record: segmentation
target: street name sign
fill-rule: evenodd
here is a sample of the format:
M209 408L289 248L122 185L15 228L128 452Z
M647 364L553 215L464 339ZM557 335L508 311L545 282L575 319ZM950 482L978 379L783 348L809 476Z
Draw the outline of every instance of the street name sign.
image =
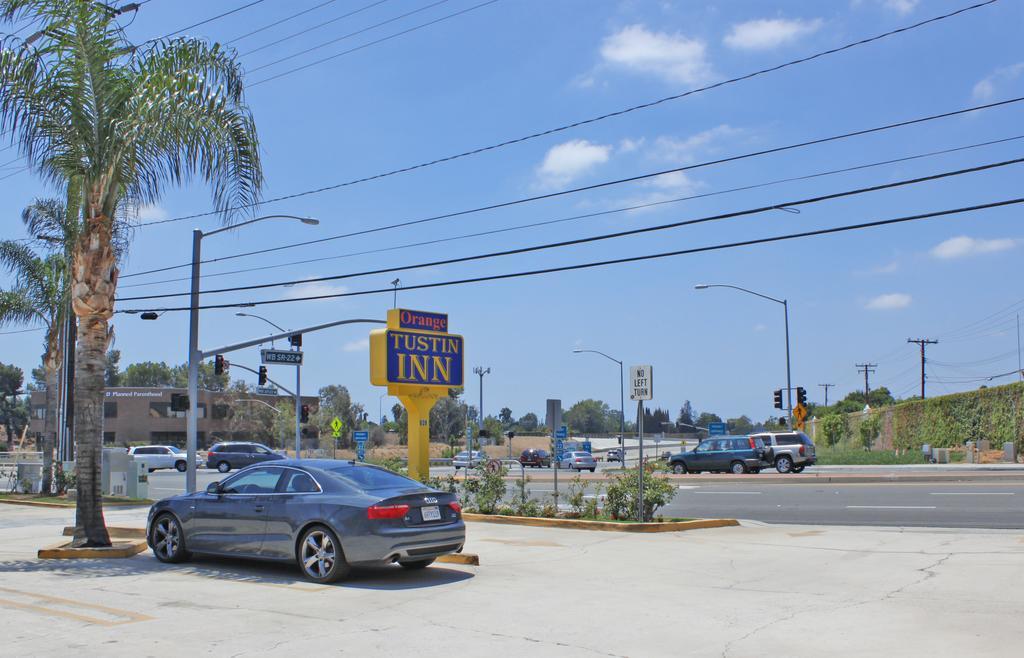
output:
M651 365L630 366L630 399L635 401L642 400L649 400L653 399L653 370Z
M262 349L261 354L262 364L279 364L302 365L303 359L303 355L302 351L284 350Z
M276 387L257 386L255 390L256 390L256 394L261 395L276 396L280 393Z

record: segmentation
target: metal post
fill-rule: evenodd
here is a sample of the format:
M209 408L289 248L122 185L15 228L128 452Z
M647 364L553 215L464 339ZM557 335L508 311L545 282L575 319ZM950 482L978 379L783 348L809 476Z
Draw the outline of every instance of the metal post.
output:
M301 459L301 411L301 365L296 365L295 409L295 447L296 459Z
M638 510L638 521L644 522L644 501L643 503L645 469L643 448L644 416L643 401L638 399L638 427L639 449L639 475Z
M785 327L786 355L787 398L788 402L788 429L793 430L792 410L793 412L792 397L791 370L790 359L790 343L789 334L788 311L788 300L782 300L784 308Z
M186 448L187 452L186 493L196 491L198 398L198 373L200 357L198 346L199 313L198 315L202 231L194 228L192 253L189 322L188 375L188 391L189 407L187 415L187 433Z
M1016 316L1017 326L1017 336L1018 358L1018 368L1019 374L1022 380L1024 380L1024 367L1022 367L1021 352L1021 335L1020 316L1019 312Z
M620 435L619 439L620 447L620 456L622 468L626 469L626 464L624 440L624 379L623 362L619 360L620 372Z

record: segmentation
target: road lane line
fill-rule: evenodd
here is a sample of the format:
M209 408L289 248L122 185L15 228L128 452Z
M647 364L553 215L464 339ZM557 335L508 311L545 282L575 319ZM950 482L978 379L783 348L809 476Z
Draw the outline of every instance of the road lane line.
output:
M729 495L761 495L763 492L743 491L696 491L692 493L699 494Z
M847 505L845 509L936 509L936 506L887 506L865 505Z
M930 495L947 496L956 496L960 495L967 496L1012 496L1016 494L1013 492L931 492Z

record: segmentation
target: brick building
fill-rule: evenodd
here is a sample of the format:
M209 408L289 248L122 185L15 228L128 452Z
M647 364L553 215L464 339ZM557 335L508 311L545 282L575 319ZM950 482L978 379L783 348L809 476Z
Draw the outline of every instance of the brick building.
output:
M103 442L105 446L125 446L141 443L186 446L186 412L171 411L171 394L186 394L186 389L163 387L109 388L105 390ZM262 403L272 406L283 401L293 401L291 397L200 390L198 404L198 447L203 450L218 440L255 440L279 446L282 437L274 437L265 423L254 422L251 408L266 409ZM42 433L45 411L45 392L33 392L31 396L32 414L30 433ZM302 403L309 405L311 414L317 411L319 400L317 396L302 396ZM237 410L246 408L248 423L243 428ZM293 430L284 434L287 440L293 440ZM316 428L310 428L315 436Z

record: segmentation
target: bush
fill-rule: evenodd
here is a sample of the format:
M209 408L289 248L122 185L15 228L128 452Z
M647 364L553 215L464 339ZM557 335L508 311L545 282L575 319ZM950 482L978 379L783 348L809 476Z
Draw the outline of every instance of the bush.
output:
M846 438L849 432L849 426L846 415L837 413L826 415L821 421L821 429L825 439L829 447L834 447Z
M508 471L503 467L492 472L482 466L476 468L477 477L473 479L467 479L462 486L466 496L466 505L482 514L493 514L502 502L506 490L504 477Z
M367 463L372 464L393 472L404 475L408 475L408 470L403 461L395 457L389 457L387 458L371 458L367 460Z
M881 422L878 415L872 415L861 423L858 429L861 445L865 450L870 451L880 433L881 427Z
M607 487L605 510L613 519L638 519L640 474L639 468L632 468L625 471L614 479ZM644 501L643 520L648 521L653 519L655 511L670 502L675 495L676 489L666 478L648 474L644 479Z

